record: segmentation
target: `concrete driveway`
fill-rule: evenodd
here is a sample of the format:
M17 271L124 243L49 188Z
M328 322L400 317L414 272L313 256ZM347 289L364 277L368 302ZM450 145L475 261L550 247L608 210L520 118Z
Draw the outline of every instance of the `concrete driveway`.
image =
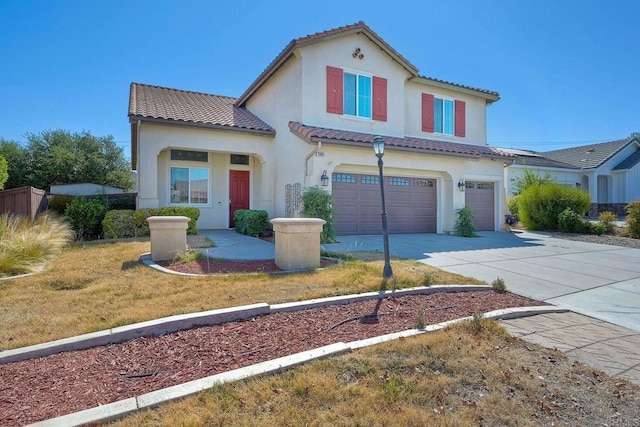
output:
M589 316L640 332L640 250L560 239L543 234L526 232L516 234L497 232L480 232L480 237L474 238L429 234L390 235L390 254L416 260L447 271L479 279L490 283L498 277L504 279L508 290L517 294L543 301ZM340 243L323 245L325 250L344 252L368 250L383 250L382 236L339 236Z

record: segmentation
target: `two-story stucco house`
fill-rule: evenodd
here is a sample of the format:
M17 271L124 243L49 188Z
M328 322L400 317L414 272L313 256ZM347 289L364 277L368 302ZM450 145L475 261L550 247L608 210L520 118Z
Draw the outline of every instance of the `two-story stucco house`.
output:
M130 84L129 115L132 132L132 163L138 174L138 208L185 205L201 208L198 228L233 228L233 212L240 208L265 209L272 218L297 215L300 191L306 187L321 186L335 196L336 228L339 234L373 234L381 231L381 207L378 168L371 142L377 134L385 139L384 169L389 232L446 232L454 228L456 210L468 204L474 209L478 230L499 230L505 209L504 167L512 157L486 145L486 107L500 98L495 92L421 76L418 69L362 22L354 24L292 40L238 99L136 83Z

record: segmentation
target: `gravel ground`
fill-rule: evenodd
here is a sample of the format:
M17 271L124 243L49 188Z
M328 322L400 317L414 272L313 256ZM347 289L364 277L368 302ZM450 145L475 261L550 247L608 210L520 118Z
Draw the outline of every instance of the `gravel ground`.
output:
M640 239L636 239L625 237L609 235L603 235L599 236L595 235L578 234L564 233L554 233L553 237L570 240L579 241L602 244L625 247L629 248L640 249Z

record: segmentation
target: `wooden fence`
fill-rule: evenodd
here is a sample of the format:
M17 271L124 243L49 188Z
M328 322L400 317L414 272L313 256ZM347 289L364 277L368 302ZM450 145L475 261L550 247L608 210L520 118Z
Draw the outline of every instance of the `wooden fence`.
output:
M32 219L38 214L47 209L48 203L46 196L45 191L30 186L0 191L0 214L5 213L9 213L27 216Z

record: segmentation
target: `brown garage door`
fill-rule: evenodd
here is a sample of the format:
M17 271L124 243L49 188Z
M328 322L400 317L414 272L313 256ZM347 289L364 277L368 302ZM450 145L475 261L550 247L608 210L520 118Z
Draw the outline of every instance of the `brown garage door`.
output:
M342 173L334 173L332 177L332 193L334 197L335 221L335 226L337 234L382 234L380 185L378 175L365 175ZM385 191L388 228L390 233L407 233L436 232L436 213L437 209L436 180L393 176L385 178Z
M492 231L495 229L494 220L494 183L488 182L473 182L467 181L465 191L465 201L466 205L472 208L474 215L474 225L477 230L482 231Z

